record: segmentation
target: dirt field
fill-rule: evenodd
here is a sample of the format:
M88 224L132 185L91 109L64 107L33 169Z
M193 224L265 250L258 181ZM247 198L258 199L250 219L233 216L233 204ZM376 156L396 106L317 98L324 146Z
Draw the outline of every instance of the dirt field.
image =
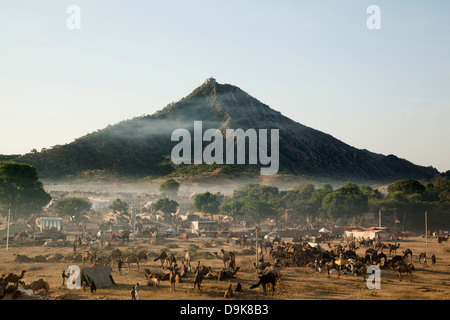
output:
M57 254L70 256L74 250L71 245L64 247L29 246L14 244L6 251L4 244L0 250L0 274L6 274L13 272L19 274L21 270L27 270L22 280L27 284L41 278L50 283L50 299L81 300L131 300L130 292L133 285L140 282L140 300L199 300L222 299L224 294L230 283L234 286L239 282L243 288L243 292L237 293L233 299L244 300L274 299L289 300L309 299L320 300L367 300L371 299L394 300L450 300L450 244L444 243L438 244L436 240L429 240L427 247L424 238L411 238L401 242L400 249L411 248L415 269L412 283L406 275L401 283L397 274L390 270L381 270L381 290L369 290L362 278L351 275L342 275L340 279L336 279L336 273L327 278L326 272L318 273L308 267L289 267L281 268L282 282L274 296L264 296L261 287L250 290L250 285L258 282L253 266L255 255L239 255L242 249L239 245L226 244L224 239L219 239L216 246L204 248L201 247L204 240L196 238L185 242L179 239L169 239L166 243L150 244L149 240L140 240L124 244L120 242L104 251L108 252L118 247L123 253L129 250L144 250L154 255L146 262L141 263L139 273L136 265L132 265L130 272L125 264L121 275L115 265L112 274L116 286L99 289L93 294L88 290L69 289L62 285L61 273L70 265L76 264L82 267L81 262L51 262L51 257ZM222 248L236 253L237 264L240 268L235 279L223 281L205 279L202 284L202 292L193 291L193 275L189 274L182 284L176 284L176 291L171 293L169 281L162 281L160 287L149 287L143 273L144 267L156 272L160 271L160 261L154 262L153 257L162 249L170 247L172 252L178 253L177 257L183 257L185 250L198 245L197 254L203 257ZM193 264L200 260L202 265L211 266L214 271L218 271L223 265L222 261L211 255L210 258L193 259ZM418 263L418 253L427 251L428 266L424 267ZM19 262L18 254L33 258L33 262ZM431 265L430 258L433 253L437 256L437 264ZM23 295L18 299L43 299ZM362 246L357 253L361 255L366 248ZM76 250L80 253L86 248L82 247ZM46 262L35 262L40 255L41 260ZM3 299L10 299L8 295Z

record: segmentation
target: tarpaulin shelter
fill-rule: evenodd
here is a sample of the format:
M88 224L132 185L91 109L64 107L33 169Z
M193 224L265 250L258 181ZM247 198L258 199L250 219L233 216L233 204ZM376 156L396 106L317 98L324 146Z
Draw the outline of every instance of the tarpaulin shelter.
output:
M371 239L379 241L384 241L389 240L389 228L387 227L373 227L368 229L360 227L345 227L345 231L344 235L346 238L351 237L357 240L367 239Z
M324 227L320 229L319 232L322 233L330 233L330 230Z
M36 219L36 223L42 232L45 230L52 230L61 231L62 229L62 218L48 217L40 217Z
M109 266L96 266L92 267L82 268L82 274L86 277L87 283L91 283L92 280L94 280L96 287L99 288L109 287L115 284L115 283L111 275L111 267Z

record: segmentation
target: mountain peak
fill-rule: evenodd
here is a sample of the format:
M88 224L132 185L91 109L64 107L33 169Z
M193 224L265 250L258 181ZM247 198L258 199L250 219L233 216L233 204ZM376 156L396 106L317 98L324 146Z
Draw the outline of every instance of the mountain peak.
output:
M204 85L212 84L216 84L217 83L216 79L211 76L210 78L206 79L206 82L205 80Z

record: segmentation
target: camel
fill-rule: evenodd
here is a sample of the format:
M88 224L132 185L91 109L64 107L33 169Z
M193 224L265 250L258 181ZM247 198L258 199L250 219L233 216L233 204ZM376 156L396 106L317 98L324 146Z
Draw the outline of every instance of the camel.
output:
M19 280L21 280L26 272L26 270L22 270L20 275L18 275L11 273L7 276L3 278L3 283L5 286L9 283L13 283L15 286L16 287L18 286Z
M236 267L235 255L231 252L227 252L227 253L222 249L221 248L222 256L223 257L219 257L217 253L218 252L214 252L215 257L218 259L223 261L224 265L224 269L230 269L234 270Z
M353 241L351 242L350 242L348 246L349 248L349 250L354 251L355 251L360 247L358 246L357 248L356 243L357 242Z
M194 292L197 285L198 291L201 291L201 284L203 280L203 274L200 270L196 270L196 272L194 278Z
M143 261L143 260L147 261L148 256L146 252L142 251L138 253L137 257L139 261Z
M211 268L209 267L204 266L200 266L200 261L198 261L198 264L196 268L196 272L198 270L203 277L207 275L210 272Z
M230 284L227 290L224 295L224 298L232 298L234 296L232 288L232 285Z
M93 264L96 260L96 253L92 250L85 250L82 254L82 263L84 266L86 262L90 262L88 263Z
M398 272L398 274L401 282L402 280L402 273L406 273L409 275L411 283L412 281L412 271L414 267L411 263L407 265L403 264L391 265L391 270Z
M403 257L405 260L407 256L410 255L411 259L411 262L413 258L412 251L408 248L404 251L403 252Z
M257 273L261 274L263 270L265 270L267 267L271 266L271 263L267 262L260 263L257 267L255 261L254 263L254 267Z
M279 270L272 265L270 265L263 270L261 274L264 275L269 273L273 275L275 279L275 281L279 283L281 286L281 275Z
M130 230L124 230L121 235L120 235L117 237L123 241L124 244L125 240L126 239L128 243L129 241L129 240L131 232Z
M162 267L166 261L169 265L170 266L172 266L172 264L176 264L176 259L172 253L167 254L165 251L162 251L160 255L156 258L153 260L156 261L160 260L161 264Z
M151 273L151 272L147 267L145 270L145 277L146 277L148 281L147 285L148 284L149 286L154 285L157 287L161 286L160 285L161 277L159 274L155 274Z
M426 252L423 252L419 254L419 263L421 263L421 259L426 259Z
M400 243L398 243L396 247L394 244L389 244L389 255L393 255L392 254L393 251L395 255L397 250L400 247Z
M40 290L44 289L46 293L46 297L48 297L50 288L48 282L47 282L42 279L38 279L40 280L34 281L28 286L26 286L25 284L24 289L31 289L33 292L33 296L35 296L35 293Z
M331 246L330 243L327 243L328 246L333 253L333 254L338 255L339 255L339 254L343 249L342 245L339 245L341 244Z
M334 258L332 261L325 263L325 267L327 271L327 277L330 278L330 271L334 269L337 273L337 279L340 279L340 269L338 265L336 264Z
M219 272L219 280L221 281L226 279L235 278L236 278L236 274L240 268L241 267L236 267L234 271L226 270L224 270L224 269Z
M273 274L271 273L267 273L267 274L259 276L259 280L258 283L250 286L250 289L253 289L259 287L261 284L263 288L264 295L267 295L267 291L266 287L268 283L272 284L272 295L274 294L275 290L276 280Z
M176 275L175 271L173 268L170 272L169 277L169 279L171 287L171 291L175 291Z
M209 271L204 277L208 279L211 279L220 280L220 272L216 272L212 271L212 269L213 268L209 267Z
M182 283L182 279L180 274L178 273L176 273L175 276L175 282L179 284L180 283Z
M137 265L137 271L139 271L139 261L138 257L134 255L131 255L127 257L123 260L121 260L125 263L127 263L129 271L130 273L130 264L132 263L136 263Z
M186 276L188 272L188 267L184 264L186 263L182 262L182 266L181 268L180 275L181 277L185 277Z
M116 250L111 251L104 260L103 263L104 265L111 261L111 268L113 267L114 261L114 260L123 258L123 254L122 253L119 249L114 249Z

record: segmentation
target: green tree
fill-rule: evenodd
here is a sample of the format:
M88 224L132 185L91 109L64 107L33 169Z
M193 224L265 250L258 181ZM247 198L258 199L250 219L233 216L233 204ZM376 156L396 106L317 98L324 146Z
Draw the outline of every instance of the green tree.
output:
M165 214L172 214L176 212L179 205L177 201L171 200L167 198L163 198L158 200L151 205L152 210L156 211L160 211L164 213Z
M217 194L213 194L209 192L199 194L195 195L194 200L194 207L197 211L209 214L211 215L212 219L214 215L219 213L219 209L221 202L221 195Z
M405 194L405 195L409 195L417 193L418 194L423 194L425 191L425 186L423 185L419 182L415 180L410 179L408 180L401 180L394 183L388 186L388 190L389 194L396 192L401 192Z
M168 196L175 196L179 193L178 192L180 185L178 182L173 179L168 179L163 183L161 184L159 189L162 195L167 197Z
M39 181L36 169L31 165L12 162L4 162L0 164L0 213L5 216L8 214L8 210L11 210L11 215L13 219L28 217L31 213L38 213L42 211L43 207L50 202L51 196L44 190L42 182Z
M268 218L273 218L277 216L277 212L272 205L264 201L257 200L253 200L246 201L242 209L246 218L251 221L255 223L260 223L263 219Z
M73 197L62 199L56 201L54 208L55 212L61 216L65 215L69 216L72 221L78 221L81 217L89 212L92 208L92 204L88 200L81 198Z
M231 198L226 200L220 205L219 209L219 213L225 215L229 215L233 217L235 219L239 219L243 214L242 208L244 204L243 201Z
M117 220L118 222L126 224L131 222L131 216L129 212L128 213L129 208L129 204L125 202L118 198L117 197L115 201L114 202L110 204L109 209L114 213L117 215Z

